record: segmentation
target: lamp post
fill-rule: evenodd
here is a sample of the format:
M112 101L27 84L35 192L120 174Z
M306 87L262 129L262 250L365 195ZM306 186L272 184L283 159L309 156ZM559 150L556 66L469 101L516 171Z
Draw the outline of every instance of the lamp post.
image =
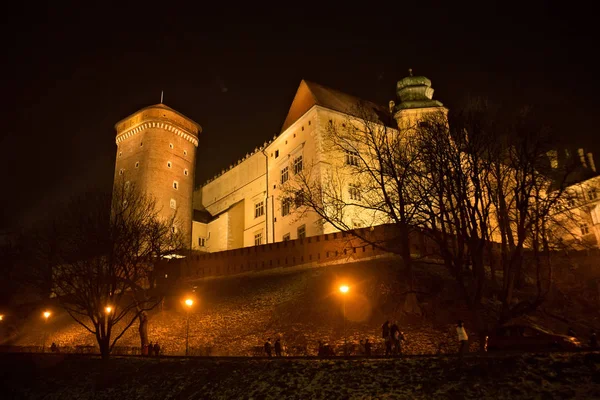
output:
M49 311L44 311L42 315L43 315L45 322L44 321L44 326L43 345L42 352L45 352L45 345L47 340L48 330L48 320L51 315L51 312Z
M346 323L346 296L349 291L349 287L346 285L341 285L338 290L342 293L343 305L343 323L344 345L344 355L347 356L347 344Z
M189 354L189 316L190 310L195 301L189 298L185 300L185 305L187 306L186 313L186 354L187 357Z
M108 331L108 326L110 315L113 310L112 306L108 305L109 306L106 306L104 310L105 312L105 318L107 333Z

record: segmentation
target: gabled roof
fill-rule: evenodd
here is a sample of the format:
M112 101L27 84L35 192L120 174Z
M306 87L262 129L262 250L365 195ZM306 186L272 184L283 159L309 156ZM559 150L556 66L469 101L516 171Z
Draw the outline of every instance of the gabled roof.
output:
M302 80L300 84L282 127L281 132L285 131L288 128L314 106L318 105L325 108L343 113L360 118L364 118L375 121L385 121L389 119L388 114L388 110L383 106L376 104L319 84L305 80Z

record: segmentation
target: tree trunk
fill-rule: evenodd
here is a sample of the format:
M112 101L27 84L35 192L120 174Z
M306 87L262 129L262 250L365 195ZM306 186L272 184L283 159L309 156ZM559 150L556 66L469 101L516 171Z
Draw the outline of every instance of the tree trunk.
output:
M99 344L101 357L104 361L105 360L109 359L110 355L110 347L109 342L110 344L110 338L106 336L99 338Z
M145 311L144 311L138 316L139 322L139 331L141 347L141 351L143 354L143 350L145 346L149 343L148 336L148 317Z

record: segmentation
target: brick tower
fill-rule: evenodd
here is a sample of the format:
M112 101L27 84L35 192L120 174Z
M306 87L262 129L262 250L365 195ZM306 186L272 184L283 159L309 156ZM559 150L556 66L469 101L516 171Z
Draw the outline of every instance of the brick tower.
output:
M176 211L177 226L183 233L187 244L191 244L192 214L192 198L194 186L196 151L198 144L198 135L201 131L200 125L164 104L157 104L140 110L115 124L117 151L114 182L121 180L134 184L136 188L154 197L163 217L170 218Z

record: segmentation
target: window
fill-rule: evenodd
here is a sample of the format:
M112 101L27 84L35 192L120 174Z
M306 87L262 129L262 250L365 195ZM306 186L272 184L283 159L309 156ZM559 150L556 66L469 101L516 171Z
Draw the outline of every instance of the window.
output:
M580 228L583 236L589 234L589 228L587 224L588 223L582 223L580 226Z
M198 240L198 246L201 247L205 247L205 243L206 239L202 237L199 237Z
M264 215L264 201L261 201L255 204L255 218L257 218L263 215Z
M175 148L174 147L172 143L169 143L169 148L171 149Z
M353 229L355 229L362 228L363 226L362 222L358 221L353 221Z
M574 207L576 202L577 196L578 195L574 194L571 193L567 195L571 196L567 198L567 205L570 207Z
M173 181L173 188L177 190L178 188L178 183L177 181Z
M122 156L122 152L119 152L118 156L119 155L120 158Z
M352 200L359 201L361 200L361 196L360 191L358 185L354 184L349 184L349 188L348 190L350 199Z
M188 170L186 169L184 169L184 175L187 176L188 176Z
M345 161L347 165L358 166L359 164L359 153L355 151L345 150L345 154L346 152Z
M140 147L143 147L143 142L140 142Z
M124 169L122 169L119 171L119 175L123 175L124 173Z
M171 168L172 164L169 160L167 163L167 167L170 168Z
M298 174L302 171L303 167L303 159L302 155L299 156L294 159L293 167L294 173L294 174Z
M136 162L135 164L135 168L139 168L139 162Z
M176 225L172 225L171 229L172 233L177 233L177 229Z
M290 207L291 203L290 199L286 198L287 199L282 200L282 216L286 216L286 215L290 214Z
M311 125L311 121L309 119L308 123L309 127Z
M185 156L187 156L187 150L183 150L184 157Z
M290 234L291 233L286 233L288 234L283 235L282 240L285 241L289 241L291 239Z
M275 158L278 158L279 154L279 150L276 150L275 153Z
M256 232L254 236L254 242L255 246L261 245L262 243L262 232Z
M591 200L595 200L597 197L597 192L595 188L593 188L588 191L588 199Z
M298 239L302 239L306 237L306 232L305 225L301 225L301 226L297 228Z
M285 183L289 178L289 170L288 165L281 170L281 184Z
M303 205L304 201L304 195L303 190L299 190L295 192L294 200L294 204L296 208L300 207Z
M176 200L172 198L170 200L170 208L175 209L176 209Z

